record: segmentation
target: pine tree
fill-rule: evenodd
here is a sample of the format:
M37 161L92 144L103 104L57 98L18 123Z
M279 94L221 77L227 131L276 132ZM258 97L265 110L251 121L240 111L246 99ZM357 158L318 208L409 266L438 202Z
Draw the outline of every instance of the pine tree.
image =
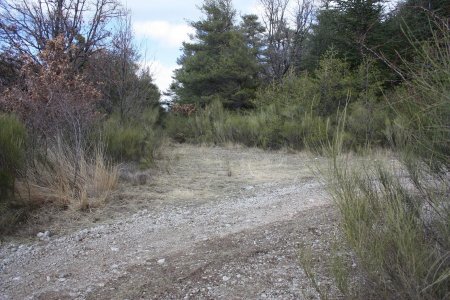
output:
M318 12L317 23L313 26L309 44L310 48L309 52L310 54L309 60L315 62L332 47L338 53L340 57L345 58L350 64L354 68L361 64L365 56L369 54L368 49L376 50L383 42L383 37L381 33L383 13L383 4L386 0L336 0L326 2L326 5ZM317 66L313 63L310 63L313 67Z
M251 14L242 16L242 21L240 25L240 29L243 34L244 35L247 47L251 50L252 54L260 61L262 61L263 50L264 46L263 38L263 33L265 29L259 21L257 15Z
M232 109L247 108L251 106L250 99L254 96L258 83L258 73L259 67L257 59L256 47L256 31L252 34L247 26L247 33L234 25L236 13L232 6L231 0L205 0L200 9L206 17L199 21L189 23L195 29L195 33L190 43L183 43L183 54L177 61L181 67L175 71L174 81L171 86L171 90L175 93L175 100L181 103L195 103L200 106L204 106L216 99L221 101L225 107ZM250 24L249 19L246 24Z

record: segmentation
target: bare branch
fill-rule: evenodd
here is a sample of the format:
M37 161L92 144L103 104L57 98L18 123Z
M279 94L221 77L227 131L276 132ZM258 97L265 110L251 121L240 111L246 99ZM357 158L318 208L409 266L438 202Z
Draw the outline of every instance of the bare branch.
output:
M80 50L70 56L76 66L81 66L92 53L104 46L106 41L111 35L108 25L112 20L122 15L121 7L118 0L94 0L90 2L86 0L5 0L0 2L0 40L3 50L19 54L26 54L30 56L37 62L39 61L38 55L45 47L48 41L63 35L67 44L65 45L66 51L77 46Z
M266 52L267 68L266 72L269 77L273 79L280 79L286 73L290 66L290 56L289 56L291 44L291 31L288 25L288 21L286 17L287 8L290 0L260 0L260 3L263 5L264 9L262 20L266 30L266 38L267 48Z
M298 68L301 65L303 57L304 44L311 27L314 17L314 0L297 0L294 16L295 27L294 31L292 51L291 55L292 57L294 67Z

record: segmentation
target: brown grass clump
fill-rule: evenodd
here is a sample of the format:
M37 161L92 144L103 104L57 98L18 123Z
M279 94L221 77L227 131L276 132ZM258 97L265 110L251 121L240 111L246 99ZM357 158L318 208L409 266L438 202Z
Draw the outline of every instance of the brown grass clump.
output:
M48 149L45 158L41 160L35 160L33 167L28 169L24 179L18 183L17 188L19 195L28 201L35 204L43 204L43 202L52 202L67 208L83 210L100 205L104 202L115 188L118 180L118 166L110 164L104 157L104 149L101 147L97 148L92 158L89 158L84 152L77 154L69 147L58 141L55 146Z

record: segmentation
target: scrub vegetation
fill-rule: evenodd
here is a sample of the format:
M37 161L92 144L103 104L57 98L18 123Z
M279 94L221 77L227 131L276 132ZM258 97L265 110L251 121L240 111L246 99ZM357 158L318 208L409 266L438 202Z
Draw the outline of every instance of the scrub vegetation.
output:
M85 213L107 201L119 183L120 164L132 163L139 169L150 168L167 138L179 143L222 145L235 144L269 150L307 151L329 158L330 164L325 176L340 217L340 233L334 257L327 268L343 298L444 299L450 298L450 208L449 204L450 124L450 4L442 0L402 0L389 7L384 0L330 0L318 1L260 0L261 16L237 14L230 0L205 0L199 8L204 16L189 23L194 30L191 40L182 44L182 53L169 90L163 92L171 100L161 107L161 93L154 83L151 71L139 66L139 49L135 46L130 16L117 0L76 1L39 1L7 0L0 3L0 226L2 234L13 231L17 224L24 223L34 209L47 205ZM322 298L332 297L316 281L311 255L306 248L301 250L300 262ZM393 165L371 157L381 149L392 152ZM352 261L340 255L341 247L352 253ZM356 155L365 157L359 164L351 160ZM351 274L356 260L359 273ZM229 164L227 173L230 178L234 171Z

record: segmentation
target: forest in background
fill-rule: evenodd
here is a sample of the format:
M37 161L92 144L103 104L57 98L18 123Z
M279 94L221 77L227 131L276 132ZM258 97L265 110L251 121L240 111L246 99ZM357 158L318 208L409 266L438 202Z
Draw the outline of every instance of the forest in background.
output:
M184 43L170 89L163 92L172 99L167 113L161 107L161 93L154 83L151 70L139 66L139 50L135 45L130 15L117 0L38 1L6 0L0 2L0 211L2 232L9 232L17 222L25 222L30 211L43 205L56 205L62 208L85 211L105 202L118 183L119 162L134 162L142 168L150 167L166 137L178 142L217 144L235 143L267 149L285 148L314 151L332 157L329 178L332 194L342 217L341 225L350 246L361 260L369 284L385 298L442 299L449 297L450 265L449 193L450 133L450 2L443 0L406 0L389 7L387 1L365 0L304 1L284 0L260 0L262 15L238 15L230 0L205 0L200 7L204 17L189 23L196 30L190 41ZM392 149L404 165L410 187L406 187L394 173L384 166L375 164L354 169L341 160L342 154L351 151L366 154L379 147ZM342 281L340 287L342 294L357 297L357 292Z
M402 103L409 93L407 82L415 72L435 72L422 67L429 63L424 55L433 54L436 34L446 29L450 8L446 1L407 1L398 3L394 9L387 10L385 1L327 1L318 5L310 1L296 2L293 9L289 1L260 1L264 10L260 21L256 15L242 15L239 21L230 1L206 1L201 8L205 18L190 23L196 31L191 42L182 44L183 55L178 60L180 68L176 70L170 92L175 102L175 111L192 113L188 106L196 107L199 112L195 118L169 118L166 124L168 134L179 140L220 143L228 141L259 147L275 149L287 146L296 149L315 147L333 137L338 120L337 114L346 108L345 144L348 149L359 149L370 145L388 147L400 140L395 135L399 128L408 127L409 118L399 119L397 112L405 108Z

